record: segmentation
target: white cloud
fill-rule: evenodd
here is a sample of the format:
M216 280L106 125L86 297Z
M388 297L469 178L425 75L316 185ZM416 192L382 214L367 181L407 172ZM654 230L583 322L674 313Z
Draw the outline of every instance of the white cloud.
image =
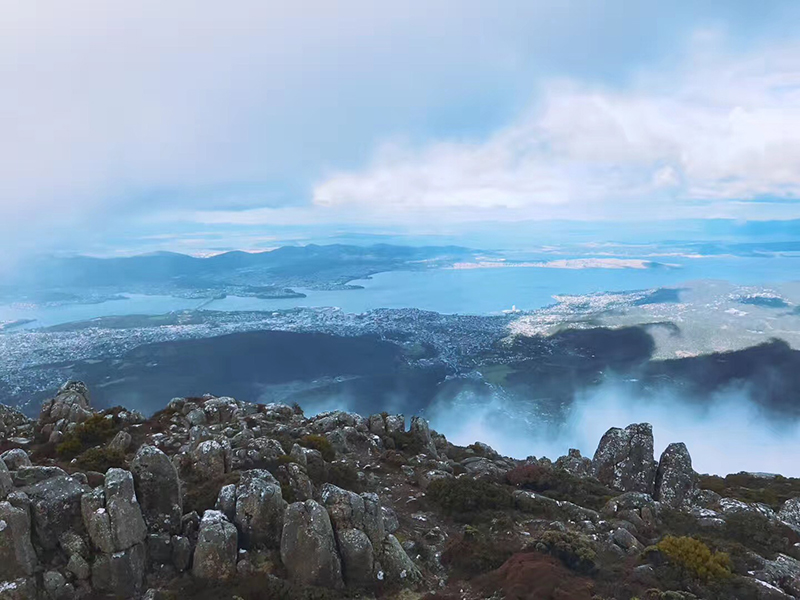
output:
M531 110L505 128L480 141L461 142L440 141L415 150L392 146L379 149L370 165L362 171L334 173L314 189L314 201L319 206L358 207L376 214L444 214L455 220L474 210L499 209L522 218L592 218L630 216L654 218L661 216L759 216L745 201L765 197L800 199L800 45L785 45L738 56L724 55L702 36L688 54L685 64L669 72L644 72L632 83L617 90L561 80L543 86L542 98ZM800 208L789 205L782 214L800 216Z

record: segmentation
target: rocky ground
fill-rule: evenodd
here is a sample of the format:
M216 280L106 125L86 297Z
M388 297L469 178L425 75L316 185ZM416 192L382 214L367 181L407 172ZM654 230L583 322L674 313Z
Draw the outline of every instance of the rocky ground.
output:
M0 404L0 596L4 599L151 598L332 600L345 598L562 600L645 599L780 599L800 597L800 480L742 474L722 479L696 474L686 446L672 443L655 462L651 426L642 423L606 432L592 460L575 451L552 462L548 458L508 459L479 442L467 448L453 445L419 419L381 413L368 417L336 411L306 418L298 406L248 404L225 397L180 398L149 418L122 408L93 411L85 384L70 381L44 406L36 422Z

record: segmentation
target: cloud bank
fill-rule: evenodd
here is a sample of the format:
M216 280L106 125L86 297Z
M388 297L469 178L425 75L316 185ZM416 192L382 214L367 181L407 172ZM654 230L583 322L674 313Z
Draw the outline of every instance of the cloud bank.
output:
M314 189L314 204L324 207L353 207L386 214L440 213L454 219L485 218L487 214L508 218L596 218L630 216L653 218L682 215L705 217L757 217L766 214L799 214L800 185L800 44L779 45L746 54L732 55L721 51L721 41L713 34L698 34L680 65L667 71L652 69L641 71L632 83L623 87L588 85L574 79L545 82L535 105L506 127L478 141L441 141L414 147L388 142L379 148L367 169L336 173ZM763 203L754 208L751 201L781 200L778 212Z

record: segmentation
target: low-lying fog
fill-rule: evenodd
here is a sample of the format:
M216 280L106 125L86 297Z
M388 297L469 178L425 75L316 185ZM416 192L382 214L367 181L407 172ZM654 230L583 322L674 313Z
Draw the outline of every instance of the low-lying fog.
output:
M436 401L426 413L432 427L456 444L465 445L478 441L487 443L503 454L518 458L532 455L554 459L566 453L569 448L578 448L586 456L592 456L603 433L610 427L623 427L634 422L648 422L653 425L656 459L670 442L686 442L697 472L723 475L743 471L777 473L787 476L800 476L800 422L781 420L760 410L742 389L718 393L704 403L688 402L674 394L661 394L644 398L631 396L621 385L605 385L579 397L568 410L568 418L560 425L546 424L521 411L519 401L505 398L500 394L477 394L465 392L452 401Z

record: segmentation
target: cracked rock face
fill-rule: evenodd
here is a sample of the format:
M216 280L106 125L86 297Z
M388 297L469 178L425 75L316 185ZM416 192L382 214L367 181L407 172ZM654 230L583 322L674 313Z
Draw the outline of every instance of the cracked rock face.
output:
M654 499L672 508L677 508L689 502L694 493L696 478L692 465L691 457L684 443L671 443L662 454L658 466L655 483Z
M603 436L592 460L594 476L602 483L610 487L624 492L633 491L651 494L653 490L656 472L652 426L646 423L628 425L625 429L610 428Z
M173 463L165 453L153 446L144 445L139 449L131 463L131 469L134 479L137 494L144 518L149 530L175 534L180 532L183 511L181 489L177 471Z
M281 558L292 580L301 584L340 589L344 586L341 563L337 550L331 521L325 508L313 500L291 504L286 510L280 549Z
M201 521L198 534L197 544L194 555L194 562L192 572L194 576L204 579L215 580L228 579L236 575L236 564L238 548L238 537L236 528L221 512L213 510L206 510Z

